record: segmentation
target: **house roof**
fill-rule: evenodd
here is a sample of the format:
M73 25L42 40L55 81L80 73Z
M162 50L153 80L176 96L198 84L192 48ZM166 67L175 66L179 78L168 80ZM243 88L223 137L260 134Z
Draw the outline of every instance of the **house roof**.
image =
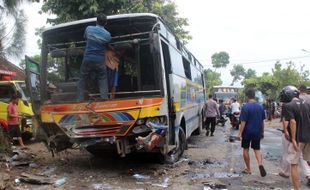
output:
M16 76L12 76L12 79L15 80L25 80L25 74L23 70L14 64L10 62L4 58L0 57L0 70L12 72L15 72L16 74Z

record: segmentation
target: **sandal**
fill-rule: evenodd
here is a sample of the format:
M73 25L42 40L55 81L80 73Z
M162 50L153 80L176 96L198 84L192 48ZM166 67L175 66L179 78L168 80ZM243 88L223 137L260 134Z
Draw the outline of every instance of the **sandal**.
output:
M251 172L246 169L245 169L240 173L244 174L251 175Z
M260 173L262 177L265 177L267 174L265 169L263 165L260 165L259 168Z

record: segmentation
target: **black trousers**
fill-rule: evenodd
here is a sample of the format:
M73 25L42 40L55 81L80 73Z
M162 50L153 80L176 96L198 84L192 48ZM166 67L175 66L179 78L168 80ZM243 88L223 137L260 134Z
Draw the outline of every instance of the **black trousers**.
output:
M207 117L205 122L205 126L207 131L210 131L210 123L211 125L211 133L213 134L215 130L216 122L216 117Z

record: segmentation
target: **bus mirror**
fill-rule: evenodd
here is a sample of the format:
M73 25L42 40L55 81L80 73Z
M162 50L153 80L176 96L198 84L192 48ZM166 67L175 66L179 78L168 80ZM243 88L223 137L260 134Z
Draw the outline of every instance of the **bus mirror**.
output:
M66 51L64 50L54 50L50 52L51 57L54 58L59 58L67 56L66 55Z

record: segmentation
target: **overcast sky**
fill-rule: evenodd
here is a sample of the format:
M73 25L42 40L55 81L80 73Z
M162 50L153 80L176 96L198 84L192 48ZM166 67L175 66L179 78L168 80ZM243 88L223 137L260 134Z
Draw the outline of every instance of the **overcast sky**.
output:
M276 60L282 59L282 63L292 60L298 67L304 63L307 69L310 69L310 0L304 0L232 0L173 0L177 3L180 16L188 18L190 26L186 29L190 31L193 38L187 45L188 48L206 68L210 67L212 54L221 51L226 51L230 56L230 66L226 69L220 69L225 86L231 83L231 79L229 72L234 64L243 64L246 69L251 68L256 70L258 74L265 72L270 72ZM36 43L36 38L34 34L34 28L46 25L46 15L39 15L40 5L35 3L24 5L28 18L26 54L31 55L39 53ZM302 51L302 49L308 50L309 53Z

